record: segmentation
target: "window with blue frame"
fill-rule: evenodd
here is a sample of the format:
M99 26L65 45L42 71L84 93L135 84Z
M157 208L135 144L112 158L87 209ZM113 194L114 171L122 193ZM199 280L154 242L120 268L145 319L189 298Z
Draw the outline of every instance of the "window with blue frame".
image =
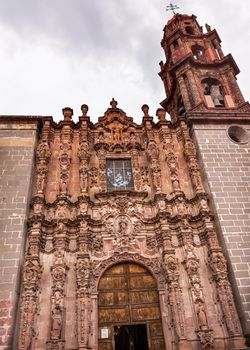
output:
M132 169L131 159L107 159L106 162L107 187L108 192L109 191L120 190L133 190L134 188L133 176Z

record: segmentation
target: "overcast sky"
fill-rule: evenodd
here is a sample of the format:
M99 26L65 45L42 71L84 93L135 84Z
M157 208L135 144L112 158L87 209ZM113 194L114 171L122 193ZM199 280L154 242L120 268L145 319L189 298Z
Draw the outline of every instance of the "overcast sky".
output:
M158 74L160 60L164 60L164 54L160 44L163 34L162 29L172 14L165 11L168 2L161 0L0 0L0 114L21 115L52 115L57 122L62 118L61 109L66 106L74 108L74 121L78 120L81 104L85 103L89 105L89 114L93 122L106 111L113 96L118 102L118 106L137 121L141 121L141 105L147 103L150 107L150 114L154 116L159 104L165 97L163 85ZM241 71L238 80L244 95L248 101L250 94L249 78L250 74L250 0L175 0L174 3L180 7L179 13L196 14L200 25L210 24L212 28L216 28L222 40L222 47L225 54L232 53Z

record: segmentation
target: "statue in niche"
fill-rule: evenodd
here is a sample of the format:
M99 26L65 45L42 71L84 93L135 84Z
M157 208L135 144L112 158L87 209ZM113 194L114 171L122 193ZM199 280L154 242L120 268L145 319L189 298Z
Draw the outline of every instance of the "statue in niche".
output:
M133 132L131 132L130 135L130 141L133 145L134 144L137 142L135 133Z
M126 217L121 217L118 219L116 233L117 231L117 242L118 246L123 247L128 245L130 238L129 231L129 223Z
M119 143L121 140L121 130L117 128L116 128L112 130L113 142L115 142Z
M119 221L118 226L118 233L120 238L123 243L127 242L127 238L126 236L128 228L128 223L123 218Z
M88 168L87 164L82 164L82 166L80 168L80 180L81 192L84 193L87 191L88 183Z
M54 291L52 298L53 301L56 306L56 307L60 307L62 306L63 298L63 294L62 290L57 289L57 290Z
M154 141L150 140L152 141L149 141L148 146L148 153L151 159L158 159L159 152Z
M57 306L53 308L52 313L52 317L51 315L52 320L51 325L51 338L54 339L60 339L61 335L62 325L62 309L58 306Z
M208 328L208 325L207 318L203 303L199 303L197 309L197 317L200 329L202 329L203 330Z
M122 219L119 223L119 230L121 234L125 234L127 229L127 223L126 221Z

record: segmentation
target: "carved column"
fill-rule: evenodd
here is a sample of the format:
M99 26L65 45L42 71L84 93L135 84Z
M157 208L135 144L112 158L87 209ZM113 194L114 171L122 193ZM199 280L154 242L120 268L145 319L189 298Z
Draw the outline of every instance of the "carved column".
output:
M88 184L89 164L89 146L87 141L82 139L80 143L79 149L78 152L78 156L80 160L79 172L80 174L80 184L81 194L86 194L88 190Z
M80 160L79 170L80 178L80 187L81 193L82 195L87 193L88 192L88 188L89 166L89 162L90 154L89 150L88 129L88 119L89 119L86 115L88 110L88 106L86 105L82 105L81 107L83 115L80 118L81 127L80 132L80 143L78 151L78 156Z
M150 140L148 143L147 148L147 153L149 162L149 166L151 170L152 180L154 186L157 193L161 192L161 185L162 187L161 178L161 171L159 161L159 151L154 140Z
M175 64L177 60L175 47L174 46L172 43L170 46L170 49L172 57L173 63Z
M91 306L89 286L90 266L90 258L88 252L88 226L86 221L82 221L80 224L78 244L79 248L79 251L77 255L76 270L77 294L76 292L77 302L77 314L78 324L77 329L79 348L84 350L89 348L90 326L91 322L90 318L91 314Z
M183 77L181 75L178 79L179 86L180 90L184 105L187 111L191 109L191 105L189 97L189 95L185 81Z
M106 190L107 185L106 184L106 154L107 148L105 144L101 144L97 149L97 154L99 161L99 181L100 191L105 192Z
M39 281L41 277L42 269L40 264L39 255L39 250L41 231L41 221L35 221L31 223L29 230L28 244L23 273L23 291L21 299L21 303L20 330L20 334L18 346L18 350L30 350L32 339L34 335L34 324L35 316L37 312L37 302L39 290Z
M188 168L190 176L190 177L195 194L196 193L204 192L204 188L202 182L199 164L197 158L197 154L195 146L189 135L189 131L187 127L186 123L182 122L181 125L182 132L184 141L184 153Z
M228 330L229 335L234 336L238 336L242 334L242 332L237 313L234 302L230 282L229 284L228 278L227 265L226 260L220 248L216 249L211 249L209 253L209 262L213 275L216 284L218 300L219 300L223 313L223 318Z
M179 282L179 275L180 277L178 262L175 256L175 253L173 249L165 249L163 253L163 266L166 274L168 286L168 296L169 300L168 301L170 306L173 319L172 325L174 328L177 336L179 340L186 338L185 331L185 314L183 302L182 291ZM168 245L167 242L168 241L167 237L163 237L163 242Z
M63 110L64 114L64 120L65 124L62 126L61 135L61 139L59 159L60 167L60 175L59 186L60 192L63 196L68 194L68 184L70 176L71 158L72 143L73 137L73 133L71 128L71 124L70 120L73 114L73 110L69 108L66 108Z
M23 292L21 298L20 334L18 348L21 350L29 350L32 342L32 338L34 335L34 323L37 310L37 303L40 286L39 282L41 277L42 270L39 257L40 250L42 226L44 202L46 180L49 160L51 155L49 144L50 128L50 121L45 121L42 131L41 139L36 150L37 162L36 171L35 196L31 202L33 209L33 213L29 220L27 247L25 256L23 276Z
M236 101L236 103L240 104L245 102L245 100L240 88L239 87L235 76L233 72L230 70L227 74L228 80L228 84L232 93L232 97L233 95Z
M49 145L49 137L50 123L46 120L45 123L43 127L41 140L38 145L36 152L37 159L36 174L35 195L42 197L44 197L44 192L46 181L48 166L49 161L51 154L50 148Z
M165 160L167 164L170 173L170 177L172 185L172 189L175 194L175 192L179 192L181 191L179 177L178 165L177 158L175 155L173 143L172 138L170 133L170 138L168 138L165 142L163 146L163 148L165 152Z
M77 305L78 327L78 342L81 349L89 349L90 324L90 308L91 306L90 301L89 284L90 264L89 255L87 254L79 253L77 257L76 271L77 281Z
M92 342L91 340L92 348L94 350L98 350L98 294L96 293L91 293L91 297L92 313L92 317L91 321L92 321L91 325L92 333L91 331L92 337Z
M143 186L142 187L141 175L141 171L139 161L139 153L137 149L136 148L132 148L130 152L131 153L132 165L134 182L135 190L137 191L141 191Z
M205 234L207 244L208 248L208 263L213 275L213 279L215 283L217 292L217 298L220 304L222 310L223 316L222 322L226 325L228 332L232 340L236 342L233 347L242 347L238 344L238 340L241 341L242 331L234 301L231 286L229 282L228 277L227 263L221 248L220 248L216 232L214 227L214 223L208 215L204 219L204 225L206 229Z
M214 340L213 331L209 327L205 305L205 302L203 294L203 289L201 283L199 271L200 265L199 260L196 255L194 251L192 232L190 227L188 227L188 223L185 223L185 227L182 230L182 239L184 243L185 258L184 263L185 268L188 276L190 287L194 308L195 313L198 326L198 330L197 334L201 343L201 348L204 350L214 350Z
M191 70L187 71L186 73L190 86L192 95L194 100L195 106L201 103L202 102L198 88L196 83L195 80L193 73Z
M58 223L58 229L55 233L54 238L54 247L55 251L54 256L54 263L51 269L52 280L51 295L51 303L50 332L49 339L47 342L47 350L60 350L65 348L65 304L64 300L65 298L65 286L67 270L68 269L65 260L65 252L68 244L65 229L65 225L61 222Z

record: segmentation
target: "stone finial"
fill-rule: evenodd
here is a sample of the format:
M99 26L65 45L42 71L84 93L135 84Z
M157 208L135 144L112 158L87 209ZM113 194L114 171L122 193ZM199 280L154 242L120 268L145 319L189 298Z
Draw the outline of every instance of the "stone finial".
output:
M110 103L111 107L115 109L116 107L117 109L117 105L118 103L113 97Z
M166 119L166 113L165 109L161 108L159 108L156 110L156 114L160 122L161 121L165 121Z
M69 107L66 107L62 109L63 114L64 118L65 121L69 121L72 120L73 113L73 109Z
M211 26L206 23L205 25L207 32L211 32Z
M146 104L144 104L141 108L142 112L143 110L144 116L144 117L148 117L149 115L149 106Z
M82 116L84 117L88 116L87 115L88 110L88 108L89 110L88 105L84 104L81 106Z

